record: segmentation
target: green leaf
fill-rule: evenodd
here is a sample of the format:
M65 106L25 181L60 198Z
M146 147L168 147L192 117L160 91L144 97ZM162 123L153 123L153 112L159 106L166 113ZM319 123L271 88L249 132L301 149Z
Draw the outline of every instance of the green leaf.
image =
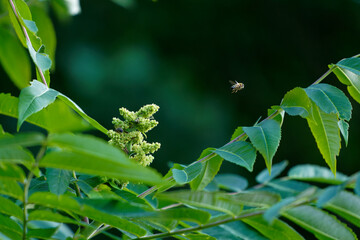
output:
M0 161L0 179L11 180L16 180L22 182L25 180L25 175L22 169L18 166L13 164L7 163L1 163Z
M40 166L70 170L74 170L82 173L103 176L112 177L125 180L139 182L143 182L153 184L161 183L161 176L154 170L148 167L147 168L143 167L132 161L119 149L109 144L104 140L90 136L82 135L60 134L51 134L48 139L48 145L59 147L67 151L61 151L51 152L44 157L40 162Z
M360 197L349 192L345 191L341 191L341 192L324 205L324 208L336 214L349 221L350 223L360 227Z
M61 214L46 210L35 210L30 213L28 217L28 221L48 221L61 223L80 224L77 221L65 216L61 215Z
M343 137L345 141L346 147L348 144L348 136L349 124L345 121L341 119L341 120L338 121L338 126Z
M230 195L229 198L240 204L247 206L256 207L267 207L271 206L275 204L280 200L280 196L278 194L270 192L254 190L255 191L250 191L246 192L238 193L234 195Z
M360 195L360 175L358 172L356 179L355 187L354 191L356 195L357 194L359 197Z
M46 171L46 176L49 187L50 192L51 192L57 195L60 195L65 193L69 185L71 178L72 174L70 171L58 169L47 168Z
M49 56L52 61L52 66L50 67L54 68L55 51L56 47L56 37L54 28L51 20L44 10L44 9L41 8L35 5L31 5L30 8L32 15L33 20L35 21L38 28L38 30L37 34L42 40L42 42L45 47L45 53L49 55Z
M342 185L339 185L335 186L330 186L324 189L321 194L320 194L316 203L316 205L318 208L322 208L324 205L325 204L337 195L344 187Z
M288 161L285 160L272 166L272 172L270 176L269 172L266 169L262 170L256 177L256 181L259 183L263 183L268 182L278 176L284 171L288 164Z
M346 69L358 75L360 75L360 59L355 57L351 57L353 58L347 58L340 61L336 64L338 67Z
M0 148L7 148L17 146L22 146L26 147L35 146L41 145L45 140L45 136L40 133L34 132L32 133L22 133L14 135L8 135L0 136Z
M278 219L274 219L273 223L271 225L266 222L263 218L262 216L254 216L242 219L240 219L244 222L257 230L269 239L274 240L290 240L305 239L291 227L286 223Z
M223 160L220 156L213 154L216 155L212 157L205 162L203 167L201 171L197 177L190 182L190 186L192 190L202 190L211 182L218 172L221 166ZM202 153L198 160L203 158L211 153L214 149L212 148L206 148Z
M284 97L280 106L286 113L292 116L296 116L298 115L304 118L312 117L311 116L311 103L304 89L300 88L301 87L297 87L286 93Z
M164 193L158 194L158 198L160 199L173 201L191 205L192 206L210 209L218 211L224 212L231 215L237 215L242 211L242 206L240 203L233 200L227 195L223 193L198 192L194 192L182 190L183 191L175 191Z
M250 139L255 148L261 153L265 160L266 165L270 175L271 171L272 161L280 142L281 135L281 131L280 124L274 120L269 119L256 126L252 127L244 127L243 129Z
M313 111L314 121L308 119L308 124L313 135L316 141L318 147L323 157L330 168L334 175L336 174L336 156L338 156L340 151L340 132L337 124L338 122L338 118L336 114L332 113L329 114L322 111L317 105L313 103Z
M199 175L202 169L203 165L201 162L197 162L197 163L190 165L186 167L182 170L177 169L173 168L172 170L175 181L180 184L184 184L189 182Z
M308 164L303 164L305 165L298 165L290 169L288 173L288 176L293 179L309 181L325 183L332 184L338 184L342 183L348 179L349 178L345 175L339 172L337 173L336 178L329 169L320 166Z
M258 232L252 228L240 221L236 221L234 222L233 222L202 230L202 232L204 232L216 238L217 239L231 239L256 240L264 240L268 239L266 238Z
M169 209L161 211L160 213L154 216L155 218L166 219L170 219L183 221L187 221L194 222L200 224L204 224L208 222L211 216L208 212L205 211L192 208L177 208L173 209Z
M26 121L32 124L36 125L49 131L50 132L65 132L69 131L73 132L77 131L88 130L91 126L86 122L77 114L65 104L59 100L55 100L55 102L50 105L45 109L30 116ZM18 118L18 98L14 97L9 94L0 93L0 114L16 118ZM64 121L59 121L58 122L59 118L64 119Z
M18 106L19 115L17 129L18 130L24 121L30 116L46 107L50 104L55 101L55 99L59 93L52 89L48 88L43 84L37 81L32 81L30 86L23 89L20 94L19 99L19 108Z
M238 127L234 132L231 138L231 141L243 134L244 132L242 128L243 127ZM247 137L245 133L242 137L237 140L238 141L245 141Z
M43 228L33 229L29 228L27 234L28 237L31 238L48 239L52 237L58 229L58 227L54 227L56 228Z
M10 3L10 1L6 1L8 2L8 10L11 22L19 39L25 48L26 46L26 40L21 26L20 25L18 20L14 13L13 9ZM32 20L31 12L30 11L26 3L22 0L15 0L11 2L13 2L17 13L19 15L25 19Z
M238 192L242 191L246 189L248 185L248 183L246 179L238 175L234 174L218 174L215 178L214 180L219 187L223 189L230 190Z
M256 152L252 145L250 143L242 141L238 141L223 146L223 147L217 149L213 151L224 159L228 161L244 167L249 171L251 172L253 170L253 166L256 158Z
M264 219L270 224L273 220L279 216L281 209L282 209L287 206L294 202L296 198L294 197L290 197L288 198L282 199L281 201L275 204L268 209L267 209L263 215Z
M22 221L23 219L23 210L17 205L12 201L8 199L1 196L0 197L0 213L7 214L5 215L13 216L17 218Z
M50 69L52 62L48 55L43 53L37 52L34 48L29 40L26 40L27 46L31 57L36 66L44 73L46 71ZM49 84L49 82L46 83Z
M80 215L86 216L97 221L107 224L114 227L126 230L128 232L137 236L142 236L146 234L146 231L137 225L117 216L100 211L91 206L84 204L79 203L85 200L83 199L77 199L73 198L63 195L58 196L54 194L43 192L44 193L38 192L31 195L29 199L29 203L37 204L51 208L59 209L66 211L70 211Z
M35 161L30 151L29 151L18 146L15 146L11 147L1 147L0 150L0 162L6 162L14 164L15 163L21 163L27 166L28 166Z
M347 86L348 91L353 98L358 102L360 103L360 78L359 74L355 73L347 68L338 67L333 70L333 71L340 81L341 82ZM335 65L330 65L330 67L333 67Z
M38 29L35 22L31 20L27 20L25 19L22 21L26 24L25 25L31 32L36 33L37 33Z
M6 29L0 27L0 62L13 83L19 88L24 88L28 86L31 79L31 65L28 56L27 52L25 50L18 41L15 36L14 36Z
M23 200L23 191L22 189L15 180L12 180L0 179L0 194L2 194L21 200Z
M90 117L74 102L69 98L62 94L60 94L59 93L58 98L70 107L82 117L90 124L95 128L107 135L108 130L101 125L95 120Z
M1 233L8 237L12 240L21 240L22 238L22 230L20 226L15 221L10 218L0 215L0 233Z
M275 115L272 119L279 123L281 127L282 125L284 120L285 112L280 106L272 106L271 109L268 109L268 116L270 116L276 112L278 112L277 115Z
M352 108L351 104L349 100L343 92L339 89L335 87L328 84L319 83L319 84L309 86L305 90L307 94L314 103L324 112L329 114L334 113L338 114L340 119L344 119L348 121L351 119Z
M288 210L282 213L282 215L298 225L311 232L318 238L323 239L340 239L344 240L357 239L353 232L344 224L342 223L333 216L321 210L314 207L308 206L299 206Z

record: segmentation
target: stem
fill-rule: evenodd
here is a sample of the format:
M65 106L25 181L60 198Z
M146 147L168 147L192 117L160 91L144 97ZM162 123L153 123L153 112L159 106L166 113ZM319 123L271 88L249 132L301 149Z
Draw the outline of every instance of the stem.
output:
M34 164L32 168L31 168L26 180L25 179L24 188L23 194L24 192L23 199L23 238L21 239L26 240L27 238L27 223L28 223L27 218L27 214L28 194L31 181L34 175L33 170L38 167L38 163L41 158L42 158L44 154L46 149L46 145L43 145L40 149L36 157L36 159Z
M238 217L232 217L218 221L211 223L194 227L186 228L166 233L160 233L138 238L134 238L137 239L145 239L162 238L169 237L169 236L192 232L212 227L231 222L240 220L241 219L249 217L263 214L266 210L261 210L259 211L245 214L237 216Z
M313 83L310 85L314 85L319 83L329 75L336 67L337 66L333 66L319 78Z
M89 239L97 234L97 232L101 227L102 225L103 227L103 223L97 221L93 221L90 225L92 226L87 227L84 229L83 230L80 235L82 235L80 236L86 239Z
M9 2L15 15L19 25L20 25L24 35L29 45L29 46L33 48L33 47L28 34L26 29L21 23L20 18L16 10L15 3L14 5L13 0L9 0ZM42 71L36 63L35 64L36 66L43 82L46 87L48 87L45 77Z

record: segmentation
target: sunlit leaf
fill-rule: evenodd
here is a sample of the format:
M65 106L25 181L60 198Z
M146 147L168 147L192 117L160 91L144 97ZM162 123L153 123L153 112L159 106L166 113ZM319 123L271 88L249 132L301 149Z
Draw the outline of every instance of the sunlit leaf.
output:
M299 206L285 211L281 214L296 224L313 233L317 238L324 239L340 239L344 240L351 239L357 239L353 232L343 223L342 223L333 216L317 208L309 206Z
M286 113L292 116L296 116L298 115L304 118L310 117L311 119L311 103L304 89L300 88L301 87L297 87L286 93L282 102L280 106Z
M243 127L243 129L250 139L254 147L261 153L265 160L266 165L270 174L271 172L272 160L275 154L280 142L281 135L281 131L280 124L274 120L268 119L260 124L253 127Z
M2 194L18 199L22 200L23 198L23 190L15 180L12 180L0 179L0 194Z
M10 135L0 136L0 148L7 148L17 146L22 146L27 147L41 145L45 140L45 136L40 133L35 132L31 133L21 133L14 135Z
M23 210L11 200L0 196L0 213L15 217L22 221L23 217Z
M253 166L256 158L256 151L252 145L250 143L242 141L238 141L225 145L222 147L215 150L213 151L225 160L236 164L244 167L248 170L251 171L253 170Z
M23 232L20 226L13 220L11 218L0 215L0 233L1 233L8 237L12 240L21 240L22 238L22 234Z
M318 147L323 157L330 168L334 175L336 174L336 156L338 156L340 151L340 131L338 127L338 118L336 114L332 113L329 114L324 112L315 104L313 104L313 111L314 121L308 119L308 124L313 135L316 141Z
M16 180L22 182L25 180L25 175L23 170L18 166L14 164L8 163L3 162L2 164L0 161L0 179L11 180Z

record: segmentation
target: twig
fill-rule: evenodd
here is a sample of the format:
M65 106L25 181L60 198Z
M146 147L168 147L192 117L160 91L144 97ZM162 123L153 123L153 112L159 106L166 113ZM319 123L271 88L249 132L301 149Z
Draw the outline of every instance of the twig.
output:
M13 2L13 0L9 0L9 2L15 15L18 22L28 43L30 46L30 47L34 48L33 47L28 34L26 29L21 23L20 18L16 10L16 8ZM45 77L42 71L39 66L36 65L38 64L35 64L37 68L43 82L46 87L48 87Z

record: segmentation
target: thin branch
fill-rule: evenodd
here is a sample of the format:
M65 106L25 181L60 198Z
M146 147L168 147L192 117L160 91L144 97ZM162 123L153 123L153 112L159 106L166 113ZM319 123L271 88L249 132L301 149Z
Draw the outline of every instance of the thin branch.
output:
M263 214L266 210L261 210L259 211L245 214L237 216L238 217L232 217L211 223L194 227L186 228L166 233L160 233L147 236L143 237L135 238L136 239L148 239L163 238L175 235L191 232L197 231L208 228L224 224L231 222L240 220L241 219L249 217Z
M34 169L38 167L38 163L41 158L42 158L44 154L46 149L46 145L43 145L40 149L36 157L36 158L35 162L33 166L30 170L28 175L27 178L24 183L23 200L23 238L21 239L26 240L27 238L27 222L28 224L27 217L28 217L27 214L28 196L30 184L32 179L34 175Z
M13 0L9 0L9 2L15 15L19 25L20 25L24 35L29 45L33 48L33 47L28 34L26 29L25 26L22 25L21 22L20 18L16 10L15 3L14 5ZM42 71L37 64L35 64L37 68L43 82L46 87L48 87L45 77Z
M314 85L319 83L329 75L336 67L335 65L333 66L319 78L313 83L310 85Z

